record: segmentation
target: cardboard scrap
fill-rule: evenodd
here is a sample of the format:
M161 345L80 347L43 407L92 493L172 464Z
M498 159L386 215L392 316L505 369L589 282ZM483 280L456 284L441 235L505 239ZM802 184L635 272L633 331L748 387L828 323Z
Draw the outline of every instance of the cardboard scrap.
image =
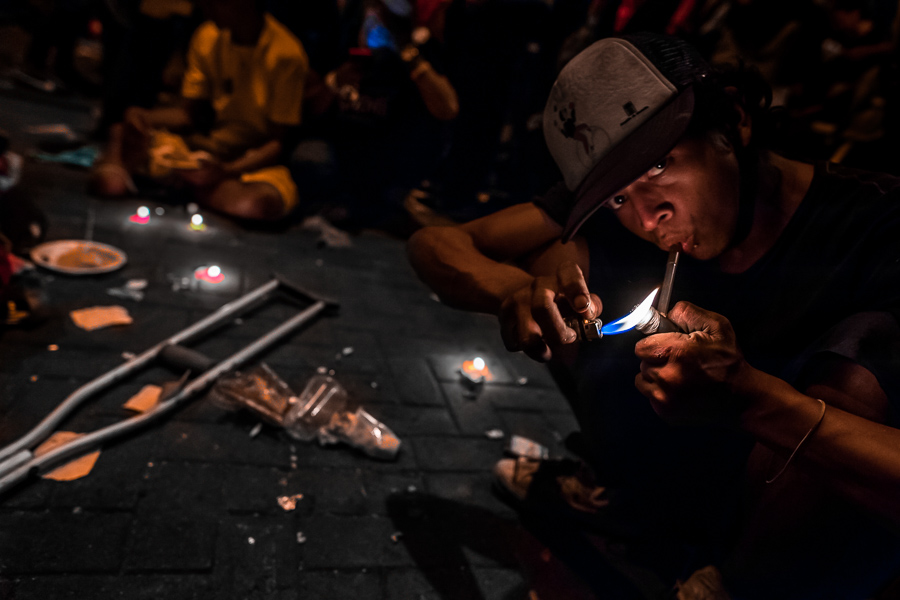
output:
M276 499L280 507L286 511L291 511L295 509L299 500L300 500L305 496L301 493L297 493L299 494L280 496Z
M160 386L149 384L143 387L140 391L129 399L123 406L123 408L135 411L141 413L148 411L158 403L163 390Z
M101 452L98 450L77 458L41 476L44 478L59 481L70 481L89 475ZM34 450L34 456L39 457L73 440L83 436L85 434L67 431L60 431L54 433Z
M125 308L121 306L96 306L72 311L71 310L70 315L74 323L81 328L90 331L109 326L130 324L134 321L130 316Z

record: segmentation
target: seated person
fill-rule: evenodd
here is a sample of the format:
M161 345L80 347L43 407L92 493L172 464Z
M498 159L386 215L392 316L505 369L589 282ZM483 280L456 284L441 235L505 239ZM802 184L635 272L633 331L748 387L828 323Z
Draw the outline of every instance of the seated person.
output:
M900 178L821 162L802 162L776 153L766 87L753 71L717 71L681 39L636 33L599 40L567 63L551 90L544 115L544 137L565 181L542 197L462 225L421 229L409 239L412 266L448 305L497 315L505 347L566 369L570 401L582 433L570 447L584 458L594 479L564 460L501 460L495 468L498 489L524 520L604 598L718 598L750 599L895 598L889 586L900 566L900 439L898 371L900 340L900 240L897 236ZM628 312L661 281L667 252L683 254L670 302L659 308L681 331L648 335L609 332L597 341L579 341L577 318L611 320Z
M308 63L302 44L281 24L265 12L263 0L205 0L200 4L210 19L198 28L191 42L182 87L183 103L178 106L147 109L132 107L126 111L124 121L111 128L108 148L91 175L90 188L101 196L120 196L135 189L130 175L139 174L189 188L198 203L241 219L274 221L287 215L298 202L296 187L286 167L278 164L286 131L300 123L302 98Z
M352 45L341 64L323 76L317 86L310 86L310 93L317 98L315 116L307 120L304 138L293 152L291 165L295 180L311 203L325 204L325 215L344 226L377 226L400 208L406 193L427 178L437 163L444 148L447 122L456 118L459 108L456 90L440 69L441 45L425 27L414 27L414 9L408 1L365 0L348 23Z

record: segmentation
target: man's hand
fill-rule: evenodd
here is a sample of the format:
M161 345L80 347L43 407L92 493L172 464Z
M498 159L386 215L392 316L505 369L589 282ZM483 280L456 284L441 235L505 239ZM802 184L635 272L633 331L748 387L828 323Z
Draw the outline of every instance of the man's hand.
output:
M552 357L553 348L576 341L577 333L565 324L565 317L592 319L600 315L602 304L598 296L590 293L580 267L574 262L561 263L555 277L536 277L531 284L516 291L503 302L499 316L503 341L509 351L523 351L534 360L547 361Z
M636 388L649 399L655 411L668 421L680 423L709 423L732 424L741 410L733 393L736 382L742 373L750 369L737 345L734 331L730 323L725 317L702 309L686 302L680 302L666 315L688 334L674 333L651 335L639 341L635 348L636 356L641 359L641 372L635 378Z

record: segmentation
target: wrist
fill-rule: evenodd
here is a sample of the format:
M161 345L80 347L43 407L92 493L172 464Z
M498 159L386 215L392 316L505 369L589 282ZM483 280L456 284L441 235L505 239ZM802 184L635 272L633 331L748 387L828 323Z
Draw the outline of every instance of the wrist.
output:
M751 434L761 443L777 451L789 451L797 445L797 441L809 430L810 424L818 419L821 405L819 401L798 391L785 381L757 370L750 368L740 390L736 394L743 407L740 417L741 428Z

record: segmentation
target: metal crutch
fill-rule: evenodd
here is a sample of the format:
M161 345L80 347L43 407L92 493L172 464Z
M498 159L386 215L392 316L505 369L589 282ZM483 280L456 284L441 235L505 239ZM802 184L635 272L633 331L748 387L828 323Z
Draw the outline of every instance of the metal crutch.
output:
M191 326L162 341L129 361L83 385L69 396L34 428L16 441L0 449L0 494L32 475L43 473L67 460L93 450L103 442L134 430L170 412L204 390L225 372L238 367L326 310L335 310L338 305L334 302L317 298L294 284L278 276L267 283L223 306L210 315ZM168 353L176 354L193 352L179 345L196 338L264 301L279 287L314 303L244 348L210 368L173 395L146 412L97 430L71 441L39 457L35 457L33 449L51 434L60 423L91 396L109 387Z

